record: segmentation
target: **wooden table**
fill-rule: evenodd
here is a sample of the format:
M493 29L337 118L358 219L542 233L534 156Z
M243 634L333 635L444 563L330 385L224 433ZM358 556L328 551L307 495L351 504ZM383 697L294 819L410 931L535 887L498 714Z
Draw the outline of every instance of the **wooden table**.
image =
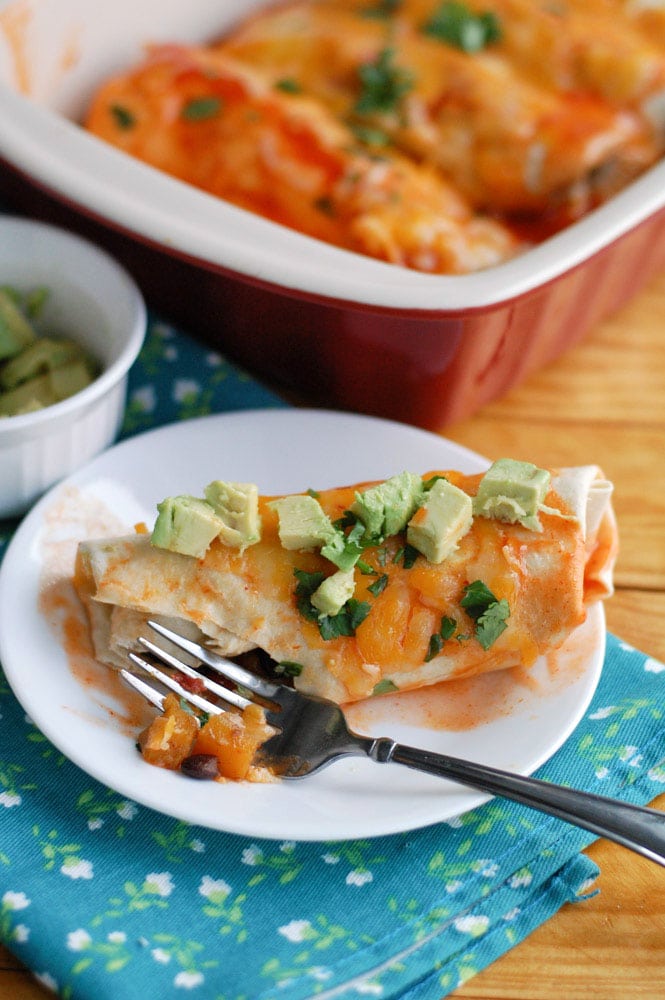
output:
M608 628L635 646L665 661L665 274L618 315L598 327L580 346L504 398L463 423L447 428L445 435L490 457L508 455L548 465L599 463L616 485L615 501L622 541L616 577L616 593L607 606ZM600 840L587 851L603 870L598 885L602 893L587 901L566 907L512 951L455 992L455 997L479 1000L588 1000L590 994L608 1000L661 1000L665 995L665 870L619 847ZM42 1000L47 995L11 955L0 947L0 1000ZM665 810L665 794L655 802Z

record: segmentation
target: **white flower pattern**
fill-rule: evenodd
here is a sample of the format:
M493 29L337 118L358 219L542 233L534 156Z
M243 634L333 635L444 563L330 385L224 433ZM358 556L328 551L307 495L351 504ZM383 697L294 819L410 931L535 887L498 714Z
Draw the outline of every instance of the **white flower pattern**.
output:
M60 868L61 873L72 879L92 879L94 872L92 863L86 860L80 859L67 859Z
M278 927L278 930L280 934L292 942L302 942L311 931L311 924L309 920L292 920L289 924Z
M454 926L456 933L440 933L432 950L450 989L483 967L491 940L505 939L505 948L520 940L540 904L531 873L515 867L522 836L535 859L533 838L551 826L534 827L533 814L497 800L424 831L366 841L314 843L243 838L200 829L143 808L109 789L96 787L45 740L14 699L0 672L0 828L0 930L46 988L70 996L108 995L123 997L123 984L147 974L163 996L172 994L288 997L295 978L308 993L339 987L349 966L374 969L401 950L413 949L399 964L354 982L349 998L407 994L424 952L420 945L436 926ZM651 752L663 728L662 664L608 635L608 658L594 704L577 733L548 764L548 777L578 773L591 790L619 791L628 771L645 802L665 786L665 763ZM188 344L169 326L152 324L149 347L168 377L156 379L148 364L131 375L128 413L138 429L209 406L222 412L225 386L253 386L217 354L197 347L190 358ZM595 866L582 855L562 869L556 841L540 840L539 886L548 863L572 898L596 878ZM37 806L49 802L48 821ZM8 535L0 524L0 551Z
M19 892L11 890L7 890L3 895L1 900L3 908L13 911L17 911L25 909L30 905L31 901L24 892Z
M92 942L92 939L89 933L84 929L81 928L71 932L67 935L67 947L72 951L82 951L88 948Z

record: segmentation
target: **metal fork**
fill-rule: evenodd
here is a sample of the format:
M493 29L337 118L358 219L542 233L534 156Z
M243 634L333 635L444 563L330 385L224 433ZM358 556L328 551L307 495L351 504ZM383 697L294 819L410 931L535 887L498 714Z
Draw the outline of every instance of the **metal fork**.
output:
M175 645L193 655L223 678L231 688L211 680L143 636L140 640L147 651L182 674L201 679L207 692L240 709L255 701L263 704L267 723L279 731L258 748L255 763L266 766L285 779L301 778L314 773L339 758L351 755L366 756L379 763L396 763L518 802L614 841L665 867L665 813L457 758L397 743L389 738L368 737L351 731L339 706L327 700L304 695L285 685L268 680L151 620L151 628ZM135 653L129 653L133 662L193 706L206 713L220 713L226 709L207 698L187 690L178 681ZM159 709L165 697L149 683L128 670L121 670L124 679Z

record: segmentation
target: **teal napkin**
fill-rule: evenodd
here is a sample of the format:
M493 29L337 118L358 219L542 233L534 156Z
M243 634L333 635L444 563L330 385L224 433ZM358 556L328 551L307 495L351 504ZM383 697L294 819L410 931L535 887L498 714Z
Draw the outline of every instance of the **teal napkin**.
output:
M125 1000L190 996L213 1000L300 1000L304 998L439 1000L524 938L568 901L581 906L599 871L581 852L594 836L515 804L496 799L454 820L411 833L368 840L322 843L253 840L191 826L130 802L91 779L62 756L26 717L0 673L0 938L47 986L65 998ZM665 789L662 665L610 635L601 682L589 711L565 746L539 772L539 776L643 804ZM178 418L244 407L285 405L226 361L163 324L153 321L143 352L132 371L124 436ZM2 539L6 544L13 526L4 524Z

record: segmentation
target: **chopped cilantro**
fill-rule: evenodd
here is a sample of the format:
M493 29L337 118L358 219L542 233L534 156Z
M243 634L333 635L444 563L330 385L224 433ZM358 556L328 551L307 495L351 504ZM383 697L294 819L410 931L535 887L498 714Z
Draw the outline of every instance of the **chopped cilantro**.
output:
M134 127L136 120L134 113L124 106L117 104L112 104L110 107L110 111L118 127L123 130L128 130Z
M485 650L489 649L499 636L506 628L510 612L509 603L504 599L498 600L482 581L477 580L465 587L463 598L460 603L467 613L475 621L475 636Z
M401 100L413 87L413 80L411 72L393 64L394 52L390 47L381 51L374 62L361 64L358 68L358 74L361 86L361 92L355 106L356 113L367 114L395 111Z
M190 100L183 108L180 116L186 120L191 122L206 120L216 116L222 108L222 101L217 96L206 96Z
M402 4L402 0L378 0L371 6L365 7L360 10L360 15L365 18L372 19L377 19L381 20L389 18L398 11Z
M475 621L484 613L491 604L497 601L496 597L482 581L477 580L465 586L463 596L460 603L470 617Z
M278 675L290 677L295 677L300 675L303 669L303 665L294 661L283 660L275 664L274 669L274 673Z
M295 589L297 607L302 616L308 620L314 622L318 622L319 618L319 612L311 603L311 596L325 578L325 574L321 572L309 573L299 569L295 569L294 574L298 582Z
M428 662L440 653L446 640L450 639L454 634L457 624L454 618L443 616L441 620L439 631L431 635L428 645L428 649L425 658L425 662Z
M202 727L209 721L210 715L209 713L198 709L194 711L191 705L183 697L179 697L179 705L181 709L189 714L194 716Z
M368 590L373 596L378 597L380 593L384 590L389 580L388 575L384 573L373 583L367 588Z
M337 638L341 636L353 636L356 629L368 615L371 608L370 604L366 602L361 602L353 598L349 599L337 615L321 615L311 602L311 596L323 580L326 575L318 572L312 573L297 569L293 571L298 582L295 590L298 610L306 620L316 623L323 639L328 640Z
M476 620L476 637L485 650L489 649L499 636L507 627L507 619L510 613L508 602L503 599L489 606L487 610Z
M396 564L402 561L405 569L409 569L413 567L417 558L420 553L415 547L407 543L396 551L393 559L393 563Z
M440 41L469 53L474 53L499 40L501 36L500 24L496 15L490 11L476 13L469 9L466 4L455 0L446 0L422 26L423 33Z
M393 693L399 690L398 686L394 684L394 682L388 678L384 678L375 685L372 692L372 695L381 695Z
M343 636L353 636L358 626L365 620L371 609L370 603L361 602L351 597L346 603L338 614L331 616L323 616L318 619L319 631L324 640L334 639Z
M302 92L302 88L299 82L292 78L283 78L275 82L275 88L283 92L291 94L298 94Z
M333 522L334 527L343 530L348 527L353 527L358 523L358 519L356 517L350 510L346 510L342 516Z
M455 631L456 623L455 619L444 615L441 620L440 634L444 640L446 640L452 637Z
M443 639L439 633L433 633L430 637L427 652L425 656L425 662L428 662L440 653L443 646Z
M446 477L438 474L436 474L428 479L423 481L423 487L425 491L430 491L431 489L438 480L442 480L446 481Z
M334 217L336 213L334 202L330 197L326 196L318 197L314 202L314 207L319 211L328 216Z
M392 144L392 138L383 130L378 128L356 123L351 123L349 127L360 143L371 146L376 146L385 147Z

